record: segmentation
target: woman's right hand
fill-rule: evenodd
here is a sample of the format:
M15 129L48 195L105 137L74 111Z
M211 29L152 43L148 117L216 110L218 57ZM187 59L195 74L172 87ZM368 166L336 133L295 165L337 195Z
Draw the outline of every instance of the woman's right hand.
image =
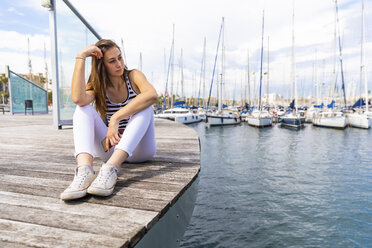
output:
M102 52L97 46L93 44L94 45L90 45L80 51L77 56L84 58L89 57L96 57L97 59L101 59L103 56Z

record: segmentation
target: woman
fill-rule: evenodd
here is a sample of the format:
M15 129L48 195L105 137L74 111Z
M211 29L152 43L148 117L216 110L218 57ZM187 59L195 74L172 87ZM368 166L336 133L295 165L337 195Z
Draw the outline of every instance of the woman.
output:
M106 196L111 195L117 180L117 175L121 165L124 161L133 162L142 162L152 158L155 154L156 148L154 129L152 104L157 100L157 94L155 89L147 80L143 73L137 70L127 71L119 48L112 40L100 40L94 45L90 45L79 52L76 59L72 82L71 93L73 102L77 105L73 118L73 131L77 166L73 181L70 185L61 195L61 200L69 200L84 197L87 193L95 195ZM92 168L94 156L98 156L106 162L102 166L97 176ZM85 85L85 61L87 57L92 57L92 67L90 77ZM94 101L96 110L89 104Z

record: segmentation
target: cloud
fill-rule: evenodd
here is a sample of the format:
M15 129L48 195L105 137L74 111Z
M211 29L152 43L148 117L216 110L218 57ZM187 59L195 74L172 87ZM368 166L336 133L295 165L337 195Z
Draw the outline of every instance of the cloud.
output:
M27 42L27 38L29 38L30 42L30 52L42 51L43 53L44 49L44 43L46 44L46 48L49 53L50 49L50 40L49 36L44 35L40 34L35 34L33 35L29 34L19 33L15 31L10 31L0 30L0 37L7 37L3 39L0 39L0 48L4 50L13 50L19 52L27 52L28 46Z
M16 15L23 16L25 15L21 12L20 12L14 8L12 7L11 7L7 9L8 12L12 12L16 14Z

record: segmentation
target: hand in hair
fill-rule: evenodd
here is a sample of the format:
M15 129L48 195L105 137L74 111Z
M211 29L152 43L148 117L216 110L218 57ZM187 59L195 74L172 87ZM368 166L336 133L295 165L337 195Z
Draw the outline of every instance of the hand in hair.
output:
M102 51L95 45L90 45L80 51L77 56L80 57L84 58L89 57L96 57L97 59L101 59L103 56Z

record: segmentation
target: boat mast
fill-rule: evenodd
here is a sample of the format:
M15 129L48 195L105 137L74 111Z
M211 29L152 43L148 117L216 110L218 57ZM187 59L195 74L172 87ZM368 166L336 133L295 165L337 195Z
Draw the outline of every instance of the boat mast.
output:
M203 71L203 106L205 109L206 105L206 93L205 82L205 78L206 62L206 36L204 39L204 52L203 57L204 65L202 69Z
M164 97L162 109L164 112L166 105L166 100L167 92L168 82L171 66L173 60L172 58L174 47L174 38L173 36L172 44L171 46L169 59L168 68L166 76L165 89ZM165 58L165 48L164 50L164 60ZM173 26L173 33L174 31L174 24ZM165 59L164 61L164 68L165 66Z
M364 44L365 40L364 25L364 0L362 0L362 18L361 37L361 67L360 84L364 83L365 92L366 102L366 114L368 115L369 110L368 101L368 90L366 73L365 58L365 49Z
M174 76L174 38L175 26L173 23L173 36L172 40L171 61L171 85L170 94L171 104L170 109L171 107L171 113L173 113L173 92Z
M123 38L121 38L121 42L122 50L124 61L125 66L127 67L128 64L126 56L124 47Z
M49 80L48 69L46 57L46 46L44 41L44 56L45 72L45 89L48 91Z
M249 51L248 49L247 56L247 79L248 95L248 101L250 108L252 104L251 103L251 98L250 83L250 72L249 68L250 70L249 65L250 65L249 56Z
M142 52L140 52L139 60L139 64L138 67L141 72L142 70Z
M269 37L268 35L267 46L268 44L267 51L267 74L266 72L267 76L267 105L269 105Z
M215 73L217 60L218 56L219 47L221 36L221 34L223 26L223 21L220 28L220 29L218 41L216 54L215 57L213 70L211 82L209 93L208 101L207 106L207 111L210 103L211 94L213 85L213 83Z
M199 105L200 99L200 95L201 87L202 89L203 87L202 96L202 102L203 102L202 106L205 107L204 104L205 106L205 66L206 48L206 39L204 36L204 40L203 53L201 66L200 77L199 87L197 103L198 107ZM201 86L202 84L202 87Z
M260 79L259 96L259 109L261 112L262 108L261 103L262 85L262 71L263 55L263 50L264 34L264 11L263 9L262 24L262 35L261 50L261 54L260 71Z
M225 30L224 25L224 16L222 19L222 40L221 47L222 51L221 58L221 80L219 86L219 90L218 107L218 113L221 113L222 111L222 86L224 82L224 34Z
M297 103L297 91L296 76L296 72L295 53L295 29L294 25L295 17L295 4L293 0L293 6L292 25L292 79L294 95L294 103L296 115L297 115L297 108L298 110Z
M340 33L339 19L338 14L338 9L337 0L335 0L336 13L337 23L338 34L339 52L339 57L341 69L342 87L344 99L344 104L346 108L346 103L345 88L344 79L343 68L342 51Z
M315 80L314 80L316 88L316 105L317 105L321 104L319 102L319 87L317 67L318 67L317 54L317 49L315 52L315 64L314 68Z

